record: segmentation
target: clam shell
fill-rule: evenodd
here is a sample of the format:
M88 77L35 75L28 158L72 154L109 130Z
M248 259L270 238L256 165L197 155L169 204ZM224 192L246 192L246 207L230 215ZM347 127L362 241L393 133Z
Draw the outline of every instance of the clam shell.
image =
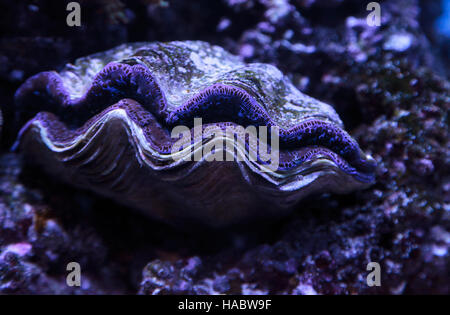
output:
M343 128L342 122L332 107L302 93L273 65L258 63L247 64L219 47L197 41L125 44L108 51L82 58L67 66L60 72L43 72L27 80L16 93L17 115L21 127L15 147L51 174L76 186L91 190L164 221L177 224L196 222L214 226L223 226L256 218L286 215L299 200L308 195L319 192L344 193L367 186L374 181L375 161L361 151L357 143ZM239 127L245 128L252 126L276 127L279 133L279 163L275 169L268 168L256 152L257 160L251 160L244 150L224 132L230 126L240 131L234 135L245 143L246 136ZM209 152L205 148L217 147L222 141L231 142L224 149L234 161L209 161L207 153L194 161L195 154ZM171 138L171 130L180 125L186 126L191 137L183 143L182 149L174 153L173 146L179 139ZM194 125L195 117L201 117L203 126L198 130ZM257 146L249 144L245 147L248 151L257 151ZM241 160L235 158L241 152Z

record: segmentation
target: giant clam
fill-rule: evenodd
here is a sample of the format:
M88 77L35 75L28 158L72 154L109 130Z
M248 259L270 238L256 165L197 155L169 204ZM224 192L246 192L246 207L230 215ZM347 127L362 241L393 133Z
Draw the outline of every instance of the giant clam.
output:
M224 226L257 218L282 216L287 214L300 199L312 193L329 192L344 193L367 186L374 181L375 161L363 153L356 142L343 128L342 122L332 107L303 94L273 65L258 63L247 64L223 49L200 41L181 42L125 44L110 50L79 59L73 64L69 64L60 72L42 72L28 79L16 93L15 99L21 128L15 146L31 160L53 175L76 186L88 189L140 210L154 218L175 224L196 222L212 226ZM229 161L208 161L205 156L196 161L187 159L215 141L226 140L227 134L212 137L208 131L227 126L266 126L279 128L279 166L274 169L264 169L265 163L259 159L253 160L246 157ZM186 125L194 136L193 125L195 117L202 117L202 136L186 141L180 150L174 153L171 148L177 140L171 137L171 130L178 125ZM247 143L248 135L237 133L235 136ZM237 155L238 148L226 148L233 155Z

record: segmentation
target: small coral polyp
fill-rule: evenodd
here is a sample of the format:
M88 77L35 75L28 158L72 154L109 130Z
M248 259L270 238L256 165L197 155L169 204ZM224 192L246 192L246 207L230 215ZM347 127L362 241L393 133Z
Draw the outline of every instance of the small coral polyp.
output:
M43 72L28 79L16 93L16 105L21 128L15 145L27 158L50 174L73 185L91 190L168 223L184 225L193 222L218 227L265 217L279 217L288 214L301 199L310 194L324 192L346 193L369 185L374 181L375 161L369 156L364 154L357 143L343 128L342 122L331 106L303 94L274 66L258 63L247 64L219 47L198 41L162 43L137 43L121 45L111 50L82 58L67 66L60 72ZM267 172L260 160L242 158L223 161L188 158L214 141L226 141L226 133L222 134L223 139L207 136L190 138L181 151L171 151L177 139L171 137L172 130L181 124L193 132L195 118L202 118L203 128L210 130L229 127L276 127L279 132L279 166ZM228 154L238 154L239 147L228 148ZM235 133L239 140L245 143L245 134Z

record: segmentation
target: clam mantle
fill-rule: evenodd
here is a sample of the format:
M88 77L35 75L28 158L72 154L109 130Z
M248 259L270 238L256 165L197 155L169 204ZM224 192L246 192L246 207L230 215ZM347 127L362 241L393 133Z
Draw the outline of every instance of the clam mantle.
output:
M303 94L274 66L258 63L247 64L219 47L197 41L125 44L110 50L79 59L73 64L69 64L60 72L42 72L28 79L16 92L17 119L21 127L15 146L31 161L40 166L47 172L73 185L91 190L158 219L175 224L194 222L215 226L222 226L258 218L286 215L300 199L313 193L322 192L346 193L367 186L374 181L375 161L361 151L357 143L343 128L342 122L332 107ZM263 172L261 161L217 161L174 159L170 148L177 139L171 138L171 130L178 125L184 125L192 129L195 117L201 117L205 129L224 128L228 126L275 126L279 128L280 164L276 170ZM187 155L193 154L196 148L202 148L214 139L203 132L203 140L195 136L182 152Z

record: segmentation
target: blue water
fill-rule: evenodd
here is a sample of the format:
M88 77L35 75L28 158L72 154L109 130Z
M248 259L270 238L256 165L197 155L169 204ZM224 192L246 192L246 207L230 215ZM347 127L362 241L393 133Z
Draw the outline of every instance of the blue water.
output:
M442 6L443 12L442 14L436 22L435 28L436 27L438 31L438 32L448 37L450 37L450 0L442 0Z

